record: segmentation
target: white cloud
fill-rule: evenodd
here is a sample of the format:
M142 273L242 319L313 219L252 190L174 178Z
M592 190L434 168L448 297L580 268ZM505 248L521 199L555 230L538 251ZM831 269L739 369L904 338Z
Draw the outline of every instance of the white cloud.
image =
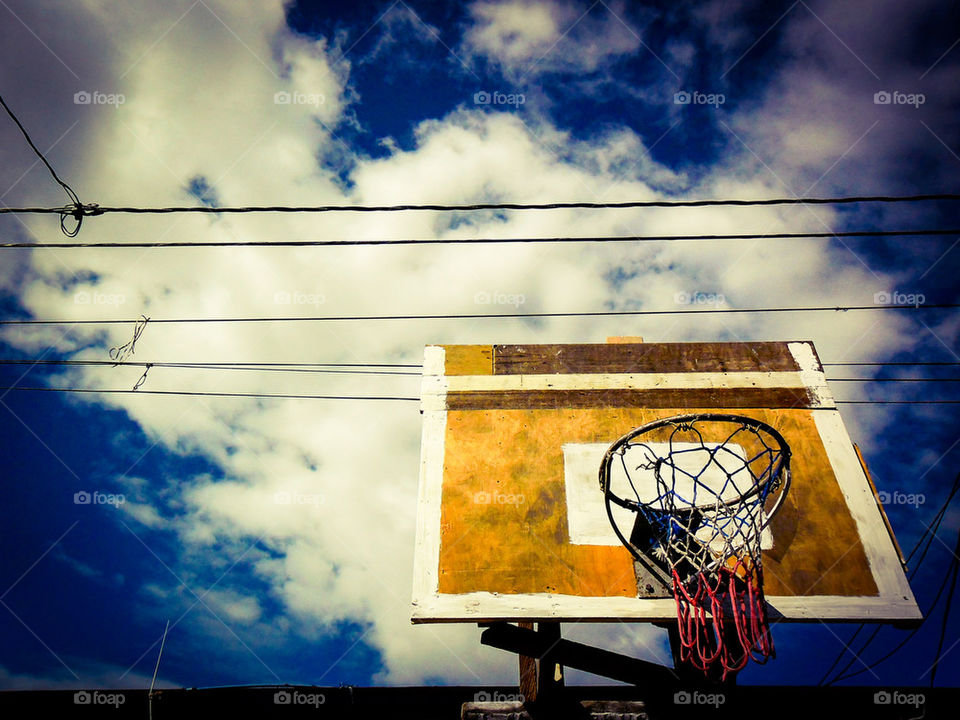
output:
M463 47L467 57L482 57L498 66L511 79L524 79L555 71L580 72L593 72L612 59L636 52L641 43L639 32L625 19L623 3L611 3L600 7L564 0L541 2L533 0L477 0L468 7L472 21L464 34Z
M594 139L575 139L546 120L460 110L418 125L415 147L377 159L357 158L349 195L315 159L341 146L334 133L350 98L348 63L331 64L328 45L294 36L284 29L280 2L241 6L223 1L189 11L187 2L139 7L135 15L94 4L99 30L77 5L48 20L52 38L78 25L114 49L99 58L103 87L121 87L128 99L121 108L92 115L87 107L66 106L65 120L78 119L89 142L58 158L84 199L109 204L185 204L188 179L201 174L227 204L284 204L651 199L673 191L696 197L782 195L774 179L739 147L697 185L651 158L638 134L622 127ZM217 463L224 477L177 477L156 488L136 486L138 495L124 510L148 528L172 528L181 546L177 571L190 580L217 563L224 570L257 539L270 551L250 552L210 602L237 631L282 626L319 637L346 618L369 630L364 639L383 655L383 682L511 682L517 670L512 655L479 646L476 626L411 627L409 622L420 417L415 403L297 401L256 403L233 399L113 396L104 404L124 409L152 438L177 454L199 453ZM673 309L677 292L721 293L736 307L866 303L897 280L864 266L851 251L820 241L750 243L393 248L37 251L31 257L36 280L23 287L19 300L38 317L72 318L147 315L155 318L386 313L478 312L474 297L480 291L523 294L525 310L590 310L604 307ZM824 358L879 358L914 341L903 317L843 314L492 322L149 325L136 347L138 360L418 361L425 343L598 341L609 335L642 335L648 340L814 339ZM471 215L454 228L451 216L422 213L227 217L111 216L87 219L81 237L102 240L541 236L796 230L799 222L817 231L837 220L830 210L715 208L686 211L542 212ZM564 36L582 10L571 4L476 3L464 43L513 72L590 71L637 48L637 38L609 14L585 18ZM790 71L779 81L790 103L740 115L764 155L784 147L777 169L787 177L830 164L863 127L857 117L794 115L810 97L838 91ZM152 369L145 388L353 394L418 394L417 378ZM129 325L98 332L84 325L65 338L55 329L6 331L4 339L32 352L52 346L67 352L95 342L80 356L104 359L107 347L129 340ZM132 387L138 368L104 368L63 373L64 385ZM278 621L240 587L244 571L267 583L287 615ZM578 631L623 641L622 651L662 647L662 634L651 629L626 643L615 628ZM78 289L123 295L124 305L91 307L73 302ZM322 94L325 102L274 104L275 92ZM35 135L52 138L65 129L33 110ZM42 217L28 223L37 239L56 238L55 224ZM15 194L25 199L49 180L36 173ZM314 296L312 304L277 304L278 292ZM141 588L154 604L166 598L156 584ZM316 500L277 503L278 492ZM88 270L97 276L74 285L68 279Z

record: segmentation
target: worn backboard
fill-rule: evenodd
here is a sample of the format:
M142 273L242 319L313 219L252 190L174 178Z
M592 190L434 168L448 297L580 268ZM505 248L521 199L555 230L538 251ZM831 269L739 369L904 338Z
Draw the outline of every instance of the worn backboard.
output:
M761 538L765 588L771 619L889 621L921 618L876 494L836 408L815 350L811 342L759 342L755 343L611 343L607 344L430 346L425 349L422 394L423 428L412 621L417 622L520 620L675 620L677 609L668 589L633 559L611 528L597 474L606 448L630 430L658 418L698 412L721 412L756 417L779 431L791 448L792 483L784 502Z

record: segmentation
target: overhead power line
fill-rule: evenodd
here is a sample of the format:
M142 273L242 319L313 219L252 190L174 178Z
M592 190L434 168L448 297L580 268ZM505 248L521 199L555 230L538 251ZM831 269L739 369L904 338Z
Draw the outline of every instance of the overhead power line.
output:
M422 369L422 363L332 362L265 362L247 361L173 362L159 361L150 364L157 366L167 366L172 367L185 366L203 368L211 367L220 368L234 367L259 369L268 368L411 368ZM0 365L106 365L110 366L125 365L144 367L149 363L143 361L124 361L119 363L107 360L51 359L31 359L0 359ZM850 362L821 362L822 366L876 366L917 367L936 366L955 367L960 366L960 362L918 361L854 361Z
M204 362L172 362L160 361L149 363L142 361L124 361L118 362L110 360L52 359L0 359L0 365L86 365L131 366L143 367L149 364L158 367L225 368L252 369L295 369L358 368L422 368L422 363L367 363L363 362L345 363L246 362L226 361Z
M55 359L0 359L0 366L6 365L50 367L71 366L105 366L109 367L128 366L143 368L154 368L244 371L376 375L421 377L421 373L402 370L393 370L384 368L422 368L420 364L404 364L380 365L357 363L349 364L273 363L192 362L102 361L97 360ZM885 383L890 382L919 383L960 382L960 378L947 378L925 377L890 378L848 377L842 378L828 377L829 382Z
M960 303L928 303L921 305L905 305L817 306L770 308L698 308L690 310L645 310L487 313L466 314L462 313L438 314L314 316L268 317L185 318L149 319L150 324L228 323L359 321L452 320L595 317L652 316L718 314L750 314L908 310L912 311L960 308ZM0 320L0 325L107 325L126 324L137 321L129 319L77 319L73 320L11 319Z
M407 368L412 366L419 369L420 365L398 365L378 366L359 364L349 364L329 365L289 363L216 363L107 361L85 360L60 360L0 359L0 365L39 366L132 366L144 368L162 368L185 369L310 373L327 374L360 374L367 375L420 376L419 372L385 369L393 367ZM376 369L355 369L357 368L378 368Z
M198 391L112 389L23 386L0 386L0 392L22 391L31 392L75 393L88 394L120 394L180 396L198 396L267 399L311 399L334 400L375 400L420 402L421 397L404 396L325 395L252 393L234 392ZM835 404L910 405L927 405L960 404L960 399L955 400L836 400Z
M960 366L960 362L916 361L882 361L876 362L856 361L854 362L825 362L821 363L823 367L832 366L865 366L898 367L941 366Z
M882 405L949 405L960 404L960 399L955 400L835 400L835 404Z
M128 206L74 205L63 207L36 207L2 208L0 213L13 214L72 214L78 211L84 216L111 214L160 214L183 213L222 214L276 213L388 212L409 211L441 211L458 212L488 210L616 209L732 206L811 205L873 203L900 203L960 199L960 193L930 193L926 194L895 196L886 195L806 198L723 199L683 200L653 200L610 202L582 202L578 201L539 203L492 202L465 204L328 205L314 206L164 206L158 207Z
M960 378L932 378L928 377L920 378L847 378L827 377L828 381L832 383L841 382L873 382L877 383L894 382L914 383L921 382L960 382Z
M0 242L0 249L30 248L34 249L125 248L202 248L237 247L324 247L435 245L536 244L583 244L697 241L808 239L837 238L934 237L960 235L960 228L914 229L881 231L871 230L860 230L833 232L806 232L713 234L600 236L577 237L461 238L322 240L185 241L79 242Z
M202 391L174 391L152 390L77 388L21 386L0 387L0 392L16 391L77 393L90 394L124 394L147 395L188 396L221 397L265 399L312 399L335 400L366 400L389 401L420 401L420 397L382 396L343 395L280 394Z

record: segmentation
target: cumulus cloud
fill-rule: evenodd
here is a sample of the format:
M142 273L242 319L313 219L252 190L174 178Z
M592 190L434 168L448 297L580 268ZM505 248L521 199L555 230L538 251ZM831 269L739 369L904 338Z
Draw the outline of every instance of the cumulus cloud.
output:
M195 178L226 204L305 204L652 199L669 195L754 197L783 194L777 176L793 179L828 170L870 122L841 108L853 101L821 74L790 66L772 82L773 91L730 121L762 159L777 154L774 176L734 141L719 165L695 181L654 159L638 133L623 126L580 139L543 118L461 109L417 124L414 146L379 158L352 157L349 192L318 158L346 150L336 131L351 103L350 64L325 42L293 35L284 27L281 2L236 5L225 0L192 6L182 1L113 11L94 1L59 10L45 26L54 45L75 28L111 51L83 61L83 76L126 95L119 108L76 106L62 100L81 86L55 63L46 64L62 120L42 115L46 101L19 94L36 136L55 137L75 118L82 141L56 158L85 198L107 204L186 204ZM210 566L237 568L207 600L237 634L324 637L346 619L363 628L362 641L380 653L382 682L512 682L516 671L512 656L479 646L476 626L411 627L409 623L420 423L416 403L295 401L257 402L211 398L112 396L97 403L120 410L172 453L203 455L222 473L144 482L117 478L132 494L123 510L139 529L177 539L177 573L198 582ZM780 306L861 303L898 282L844 247L819 242L754 243L525 246L481 247L176 250L35 251L28 260L29 283L11 282L21 304L36 317L198 317L475 312L478 291L523 295L523 310L682 309L678 295L719 294L730 307ZM834 316L717 316L697 318L511 320L502 322L149 325L137 346L137 358L206 361L416 361L429 343L599 341L609 335L642 335L648 340L814 339L825 358L881 358L912 343L913 326L902 318L850 313ZM85 222L83 237L100 240L583 236L823 229L839 220L829 209L710 209L686 212L650 211L454 214L102 217ZM472 4L463 46L509 73L592 72L639 48L638 32L625 25L615 3L587 15L574 3L482 2ZM417 377L171 371L153 370L147 388L315 394L418 395ZM65 333L51 329L5 331L4 340L27 351L55 350L103 360L107 347L129 341L131 327L81 328ZM622 651L664 659L664 634L646 626L625 634L583 625L577 639L616 642ZM64 372L57 382L95 387L131 386L141 372L128 368L87 368ZM4 202L41 195L46 178L34 172ZM58 230L42 217L10 231L51 240ZM138 589L154 608L185 601L152 584ZM77 304L78 291L124 298L122 303ZM867 168L878 135L870 134L855 152ZM840 102L836 112L817 113L811 98ZM224 633L223 625L210 621L209 633ZM5 134L4 157L15 143ZM11 166L11 183L25 164Z

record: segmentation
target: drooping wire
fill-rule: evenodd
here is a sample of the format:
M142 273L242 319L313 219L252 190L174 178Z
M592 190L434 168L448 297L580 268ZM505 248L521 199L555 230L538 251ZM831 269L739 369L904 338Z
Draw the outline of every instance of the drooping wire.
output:
M89 206L90 213L81 202L78 195L66 182L61 179L43 154L34 143L26 129L0 94L0 102L7 113L17 126L30 147L45 166L54 180L61 186L71 200L71 204L56 210L60 217L60 226L63 233L68 237L76 237L80 230L83 218L86 214L99 214L92 211L95 206ZM66 226L67 217L73 217L76 223L72 229Z
M134 385L132 389L133 391L137 391L145 382L147 378L150 369L154 366L150 363L146 363L144 371L140 377Z
M136 344L150 319L142 314L139 319L135 322L132 339L125 344L109 349L109 356L116 364L135 354L135 350ZM144 378L147 375L145 371Z

